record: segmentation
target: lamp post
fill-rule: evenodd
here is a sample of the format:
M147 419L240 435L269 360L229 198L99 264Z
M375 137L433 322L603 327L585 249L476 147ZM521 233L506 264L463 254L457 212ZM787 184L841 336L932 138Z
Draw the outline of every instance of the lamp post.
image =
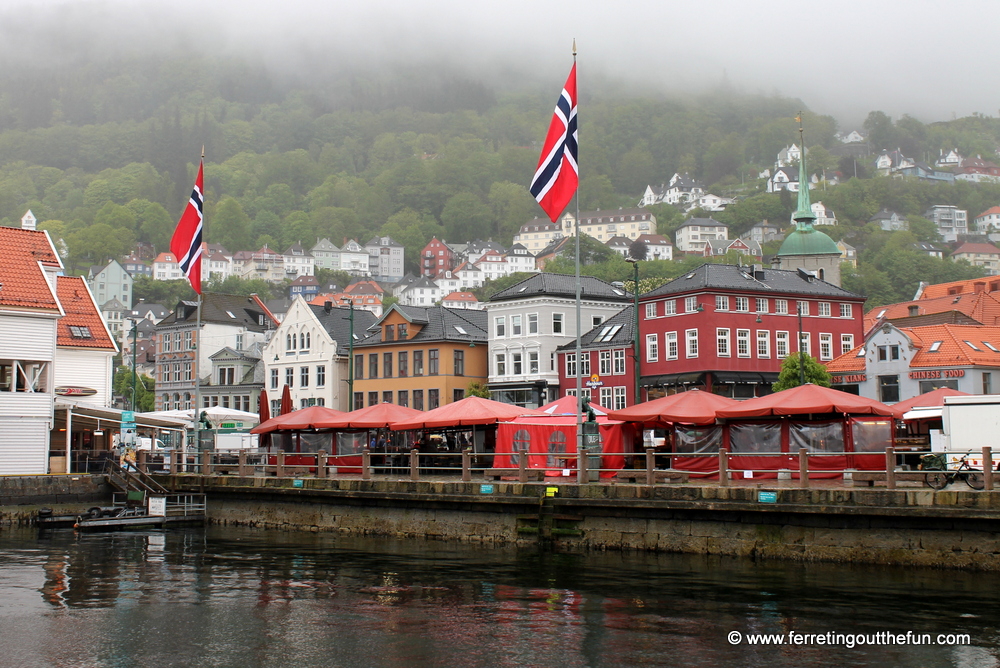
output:
M798 347L800 371L800 386L805 384L804 364L802 338L802 311L801 302L797 302L798 334Z
M136 366L137 362L137 319L131 319L132 329L131 333L132 337L132 377L131 398L130 407L134 412L136 409L136 396L137 374Z
M633 265L634 275L634 308L635 312L634 329L634 352L633 356L634 362L634 405L640 404L640 337L639 324L640 320L639 315L639 280L638 259L626 256L625 260Z
M349 298L345 297L341 299L349 305L349 321L350 325L349 344L348 376L349 394L349 400L348 407L349 411L354 409L354 394L353 390L354 384L354 357L353 353L354 343L354 315L353 300Z

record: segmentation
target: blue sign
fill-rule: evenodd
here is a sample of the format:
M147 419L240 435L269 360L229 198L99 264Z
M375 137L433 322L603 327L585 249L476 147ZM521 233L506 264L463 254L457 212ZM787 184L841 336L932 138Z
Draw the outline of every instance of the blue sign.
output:
M122 422L121 425L121 429L124 430L135 430L136 426L135 422Z
M135 423L135 412L131 410L126 410L122 412L121 419L122 423Z
M294 481L293 479L293 488L302 488L303 486L303 480L299 479L295 479Z
M758 503L777 503L777 492L767 491L758 491Z
M493 494L494 490L494 486L491 484L481 484L480 489L480 494Z

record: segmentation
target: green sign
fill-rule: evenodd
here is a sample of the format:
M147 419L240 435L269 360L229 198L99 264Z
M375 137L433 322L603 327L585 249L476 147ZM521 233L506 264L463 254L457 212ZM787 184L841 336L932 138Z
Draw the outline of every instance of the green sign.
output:
M122 415L121 419L122 423L135 423L135 412L131 410L126 410L122 411Z
M232 429L236 427L235 423L222 423L219 428L226 429Z
M494 486L490 484L481 484L480 489L480 494L493 494L494 490Z
M777 503L777 492L769 491L758 491L758 503Z
M135 430L136 426L135 422L122 422L121 425L121 429L124 430Z
M299 479L295 479L294 481L293 479L293 488L302 488L303 486L303 480Z

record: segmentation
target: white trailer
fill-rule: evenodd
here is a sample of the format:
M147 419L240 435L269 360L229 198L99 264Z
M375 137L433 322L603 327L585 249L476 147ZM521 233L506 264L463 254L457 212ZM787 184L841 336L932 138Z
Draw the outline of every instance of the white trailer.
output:
M945 396L942 411L942 439L932 439L932 450L947 453L949 468L955 468L960 457L965 454L969 454L968 461L973 468L982 468L982 448L988 446L993 450L994 466L1000 458L1000 395L972 395L968 396Z

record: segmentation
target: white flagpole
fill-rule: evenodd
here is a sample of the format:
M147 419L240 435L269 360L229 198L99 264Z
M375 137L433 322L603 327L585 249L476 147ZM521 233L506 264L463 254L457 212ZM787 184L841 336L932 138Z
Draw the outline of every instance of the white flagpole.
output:
M577 418L577 457L581 459L584 455L584 440L582 428L583 421L582 416L583 403L582 394L582 325L580 235L579 180L579 154L577 160L578 181L575 196L576 208L575 223L575 253L576 315L576 380ZM573 100L577 107L577 131L579 131L579 96L577 87L577 100ZM576 67L577 53L576 43L574 38L573 47L574 71ZM578 483L586 482L578 474ZM578 459L578 471L582 470L580 461Z

